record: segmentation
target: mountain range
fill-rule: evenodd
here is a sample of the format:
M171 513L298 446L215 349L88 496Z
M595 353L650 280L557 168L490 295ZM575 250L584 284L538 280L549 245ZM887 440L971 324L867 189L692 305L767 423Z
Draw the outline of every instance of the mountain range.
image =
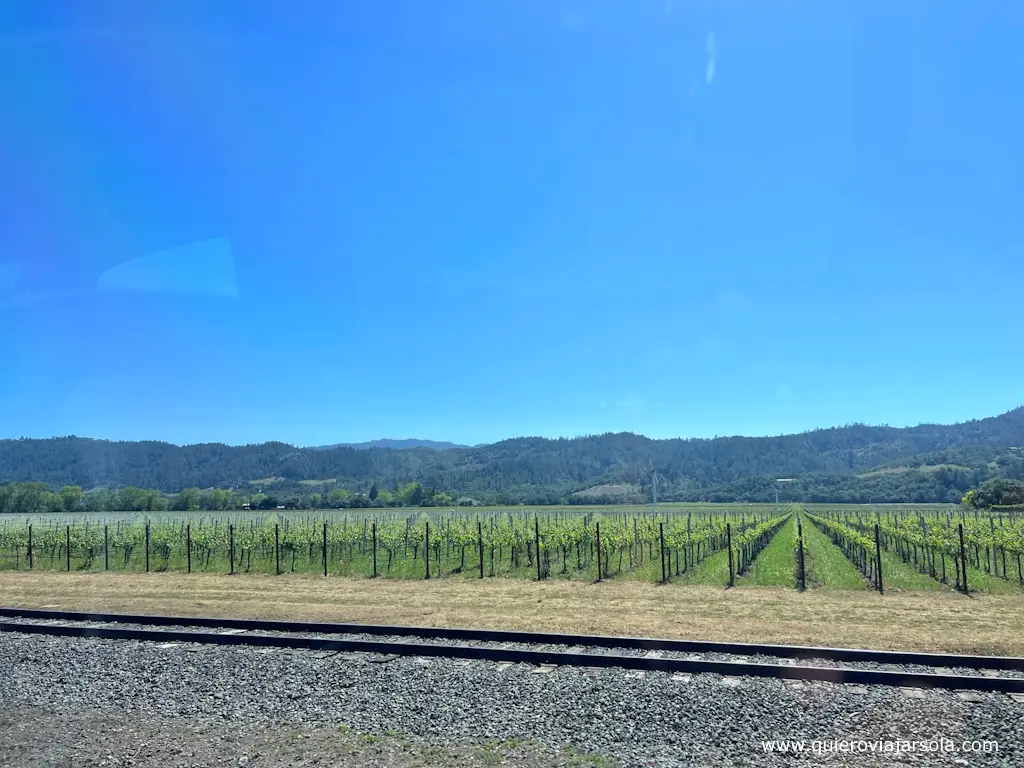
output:
M313 446L311 450L325 450L342 447L359 449L382 448L389 448L397 450L406 450L414 448L427 448L441 451L462 448L469 448L470 446L441 441L426 440L410 438L406 439L384 439L354 443L339 443L321 446Z
M173 492L186 488L273 488L284 494L309 493L330 487L365 492L374 484L391 490L412 482L486 503L568 503L597 497L579 492L605 485L630 487L633 500L650 496L652 470L658 474L658 495L661 500L764 501L774 498L777 478L792 478L783 491L792 500L834 502L950 502L992 476L1024 478L1024 411L1022 407L997 416L950 425L926 424L903 428L857 424L772 437L732 437L653 440L637 434L620 433L557 439L522 437L474 447L404 447L407 441L385 447L348 445L301 448L278 442L239 446L216 443L179 446L157 441L122 442L75 437L0 440L0 483L40 481L55 487L74 484L84 488L134 486Z

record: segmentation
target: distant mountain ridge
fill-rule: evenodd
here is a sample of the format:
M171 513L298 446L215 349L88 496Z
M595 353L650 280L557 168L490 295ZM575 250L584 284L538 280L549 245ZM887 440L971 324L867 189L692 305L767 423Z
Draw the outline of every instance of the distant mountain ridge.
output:
M278 442L241 446L210 444L179 446L154 441L120 442L74 437L0 440L0 483L38 481L57 487L74 484L84 488L131 486L177 492L184 488L248 488L252 480L274 478L275 487L302 493L320 479L354 492L366 492L373 483L386 490L417 481L426 488L493 503L572 503L575 493L598 486L627 486L649 495L651 468L657 471L659 500L767 500L773 498L777 477L797 478L787 486L799 501L955 501L966 490L993 476L1024 477L1024 410L1023 406L1002 415L950 425L927 424L903 428L857 424L782 436L653 440L630 432L558 439L522 437L471 448L385 447L348 447L301 448Z
M344 447L359 449L382 448L388 448L396 450L406 450L416 448L427 448L440 451L472 447L470 446L448 442L409 438L405 439L384 439L354 443L340 443L311 447L310 450L327 450L335 448Z

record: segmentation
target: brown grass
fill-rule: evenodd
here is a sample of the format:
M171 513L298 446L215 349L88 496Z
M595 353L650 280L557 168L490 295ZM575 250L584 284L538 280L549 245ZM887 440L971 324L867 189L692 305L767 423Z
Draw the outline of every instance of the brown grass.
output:
M627 581L596 584L556 581L537 583L513 579L400 581L289 576L150 574L83 574L0 572L0 603L6 606L43 607L79 610L436 626L456 626L610 634L949 652L1024 655L1024 601L1018 596L989 595L969 598L953 593L908 593L882 596L866 591L797 592L793 590L764 588L724 590L705 586L658 585Z

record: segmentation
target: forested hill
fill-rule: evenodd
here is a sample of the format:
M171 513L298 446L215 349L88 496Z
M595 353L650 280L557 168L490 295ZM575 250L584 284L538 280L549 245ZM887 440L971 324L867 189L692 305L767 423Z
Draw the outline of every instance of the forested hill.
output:
M159 442L116 442L75 437L0 440L0 483L42 481L53 487L76 485L84 488L134 486L175 492L187 487L252 487L251 480L272 486L298 486L298 481L330 480L357 492L377 482L383 489L417 481L428 487L504 502L523 500L533 503L564 500L575 491L602 484L628 484L647 490L652 466L659 474L659 495L666 499L706 499L711 491L750 500L767 497L776 477L800 477L812 487L855 488L865 484L898 488L901 474L920 485L926 473L922 500L941 501L993 474L1021 474L1021 460L1012 448L1024 445L1024 406L999 416L952 425L924 425L908 428L855 425L775 437L653 440L627 432L569 439L516 438L485 446L445 450L334 447L327 449L303 449L277 442L243 446L212 444L180 446Z
M449 442L418 439L408 438L410 439L382 439L357 443L341 443L312 447L317 450L325 450L340 447L346 447L366 449L373 448L391 448L404 450L414 448L430 448L436 450L446 450L470 447Z

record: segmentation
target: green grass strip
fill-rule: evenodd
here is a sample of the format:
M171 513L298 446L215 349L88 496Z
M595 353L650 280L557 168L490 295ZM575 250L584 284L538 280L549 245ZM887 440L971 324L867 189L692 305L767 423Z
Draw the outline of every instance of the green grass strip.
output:
M757 557L748 572L739 577L736 582L737 586L762 586L795 587L796 579L796 560L793 545L796 534L796 517L794 514L775 535L766 547Z
M882 550L882 575L883 587L885 591L940 591L950 589L938 580L919 572L911 565L906 564L894 552ZM949 569L948 574L952 584L955 579L955 571ZM955 567L950 560L946 566L951 569Z
M968 565L968 587L971 592L975 591L993 594L1019 594L1024 593L1024 589L1020 586L1014 572L1012 580L1008 580L986 573L983 568L976 568L972 565ZM952 583L955 579L955 573L951 573L949 577ZM947 570L955 567L948 563ZM1008 555L1008 563L1010 562Z
M728 551L723 549L707 557L686 573L672 579L674 583L711 585L727 587L729 575Z
M870 586L867 581L847 558L841 549L832 543L830 539L808 520L803 518L803 531L805 551L805 561L807 588L842 589L865 589Z

